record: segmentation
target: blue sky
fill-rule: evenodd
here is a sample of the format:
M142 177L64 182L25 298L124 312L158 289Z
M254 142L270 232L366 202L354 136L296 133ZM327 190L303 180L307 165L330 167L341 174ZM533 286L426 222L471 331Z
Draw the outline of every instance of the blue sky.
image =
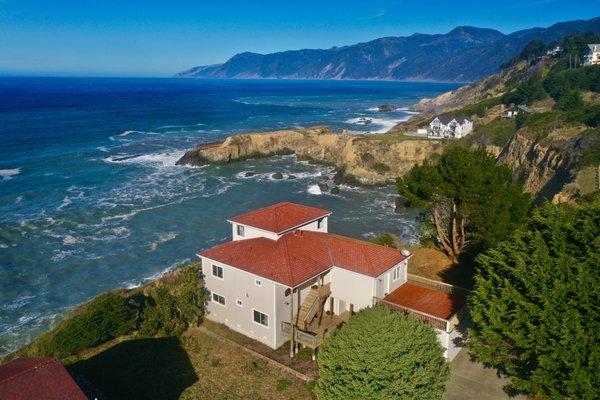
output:
M293 1L208 1L96 0L62 1L0 0L0 74L18 75L137 76L167 76L192 66L223 62L235 53L243 51L266 52L304 48L326 48L369 40L384 36L400 36L415 33L444 33L459 25L469 25L494 28L506 33L534 26L547 26L560 21L589 18L600 15L600 0L442 1L398 1L376 0L315 1L311 0Z

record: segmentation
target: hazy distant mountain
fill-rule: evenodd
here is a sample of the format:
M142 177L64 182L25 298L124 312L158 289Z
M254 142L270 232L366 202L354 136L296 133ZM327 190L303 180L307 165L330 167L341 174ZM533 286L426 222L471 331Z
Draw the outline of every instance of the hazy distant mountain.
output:
M385 37L364 43L328 49L304 49L265 54L246 52L235 55L225 63L198 67L181 72L177 76L209 78L269 78L292 79L383 79L406 80L472 81L498 71L500 65L514 56L532 39L538 38L547 43L560 40L565 36L578 33L595 32L600 33L600 16L586 21L580 20L558 23L547 28L534 28L518 31L507 35L495 30L464 26L458 27L445 34L416 34L406 37Z

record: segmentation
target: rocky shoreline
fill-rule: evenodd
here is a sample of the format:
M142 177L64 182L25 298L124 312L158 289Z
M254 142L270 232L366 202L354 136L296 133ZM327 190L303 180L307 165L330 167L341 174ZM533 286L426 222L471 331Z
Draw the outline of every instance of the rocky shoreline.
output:
M197 166L208 164L223 164L255 158L294 154L298 159L336 167L336 184L371 185L383 185L393 183L397 177L406 174L413 165L420 163L435 154L441 154L445 146L443 141L410 138L403 135L394 135L388 134L370 135L352 134L345 131L335 132L324 126L252 133L229 136L222 142L203 144L187 152L178 160L177 164Z

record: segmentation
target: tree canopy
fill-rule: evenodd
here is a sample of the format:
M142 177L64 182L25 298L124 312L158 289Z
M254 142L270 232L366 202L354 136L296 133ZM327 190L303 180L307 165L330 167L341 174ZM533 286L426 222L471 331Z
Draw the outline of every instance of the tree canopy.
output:
M362 311L350 318L347 324L338 330L325 343L318 355L319 373L320 377L315 390L319 399L441 399L445 392L445 384L449 376L449 366L443 356L443 350L436 337L434 329L413 317L389 311L383 307L373 307Z
M529 195L523 193L521 186L513 180L511 171L507 167L497 165L493 156L484 150L461 147L447 149L436 161L425 161L422 165L414 166L406 176L397 180L397 188L411 206L427 209L429 220L433 226L437 242L453 261L457 261L460 254L469 246L476 250L487 248L505 238L524 221L530 204Z
M478 257L479 268L475 280L475 288L470 298L469 308L474 325L470 333L471 354L480 361L497 368L510 376L514 388L528 394L559 399L566 398L592 399L600 397L600 277L600 196L593 201L578 208L565 205L546 205L535 212L525 229L519 230L508 240Z

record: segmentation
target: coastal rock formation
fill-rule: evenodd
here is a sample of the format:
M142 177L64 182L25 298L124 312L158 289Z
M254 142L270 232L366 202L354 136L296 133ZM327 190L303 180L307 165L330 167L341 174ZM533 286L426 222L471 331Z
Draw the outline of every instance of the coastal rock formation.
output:
M581 130L571 129L569 131L559 130L552 132L547 136L541 139L527 132L520 131L515 134L499 156L499 162L511 168L526 190L539 200L544 199L552 200L556 202L572 200L578 194L575 179L577 173L576 168L584 152L592 145L594 138L590 135L582 135Z
M231 136L222 142L201 145L187 152L176 164L181 165L203 165L209 163L228 163L245 159L287 154L295 154L299 159L336 167L338 172L334 178L335 185L343 183L370 184L385 184L394 182L395 178L408 172L412 166L423 161L436 153L440 155L444 147L440 140L415 139L386 134L376 135L367 135L351 134L347 132L337 133L325 126L308 128L244 134Z

